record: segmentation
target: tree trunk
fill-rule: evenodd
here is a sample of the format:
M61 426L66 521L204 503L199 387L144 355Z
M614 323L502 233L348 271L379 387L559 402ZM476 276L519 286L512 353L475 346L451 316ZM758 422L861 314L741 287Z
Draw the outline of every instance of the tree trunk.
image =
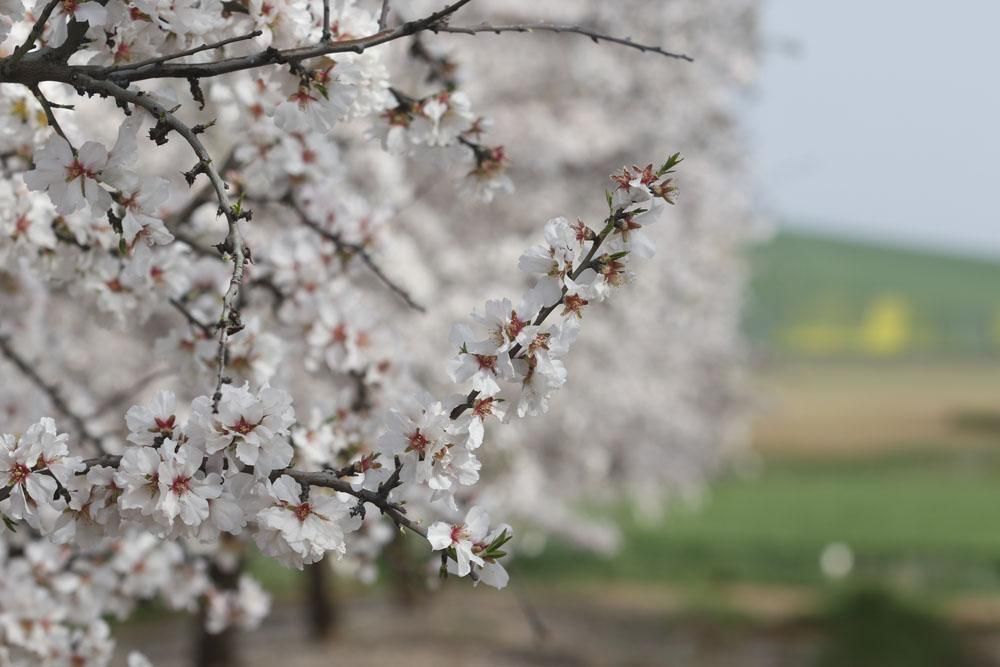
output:
M397 532L390 543L386 547L383 553L388 565L388 576L397 604L406 607L413 607L420 601L421 595L425 590L423 575L423 561L418 561L410 551L406 538L401 532Z
M234 629L230 628L218 634L209 634L205 628L206 603L202 602L200 611L195 620L197 624L195 631L194 663L195 667L238 667L240 663L237 648L236 633Z
M219 634L210 634L206 628L206 618L208 610L208 601L202 598L195 620L197 626L193 635L195 639L193 654L193 663L195 667L238 667L240 663L238 648L237 631L233 628L228 628ZM224 590L232 590L237 588L242 568L242 562L231 571L226 571L213 564L209 567L209 577L217 588Z
M318 641L326 640L335 634L339 618L336 603L336 594L334 588L334 578L325 560L305 566L305 575L302 579L304 587L306 622L311 640Z

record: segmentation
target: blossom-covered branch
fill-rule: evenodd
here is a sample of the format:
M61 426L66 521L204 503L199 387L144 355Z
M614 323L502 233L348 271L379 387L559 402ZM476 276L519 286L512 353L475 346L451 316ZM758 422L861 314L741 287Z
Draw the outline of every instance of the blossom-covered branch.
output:
M334 42L321 41L316 45L282 50L269 48L250 55L228 58L204 64L188 63L169 63L175 58L163 59L139 67L119 69L99 69L91 67L72 67L46 62L43 53L36 53L35 57L0 60L0 69L6 81L17 83L37 83L43 81L57 81L74 84L79 74L105 78L122 83L154 79L177 78L206 78L273 65L296 64L308 59L340 53L360 54L371 48L404 38L439 24L472 0L457 0L442 9L423 18L407 22L393 29L386 29L363 38L345 39Z
M521 268L540 277L515 309L508 300L488 302L484 313L473 316L485 330L485 338L478 338L468 326L456 326L451 336L460 353L448 366L453 381L474 387L466 404L474 409L468 419L429 397L393 414L379 442L380 451L345 470L348 478L335 471L300 471L289 468L294 452L287 438L295 419L288 393L265 386L254 395L246 387L220 386L219 396L195 398L187 425L178 423L174 394L162 392L149 407L135 406L126 415L131 446L123 454L84 461L68 454L67 437L56 433L52 420L43 420L22 437L5 436L0 452L0 480L7 496L18 500L8 508L10 517L46 531L36 509L41 503L64 515L52 536L68 540L84 523L102 525L106 538L122 532L131 522L149 531L182 530L190 535L240 533L255 521L257 543L265 552L298 566L320 559L327 550L345 552L344 531L356 529L365 503L369 502L399 525L429 538L435 549L449 548L460 576L473 571L469 563L495 571L497 553L510 532L507 528L487 539L480 514L450 530L451 540L445 545L436 524L428 531L413 522L391 494L403 484L426 486L453 507L455 487L476 482L480 465L473 452L483 444L486 418L505 418L502 402L515 399L517 416L546 412L550 394L565 382L566 370L559 359L575 338L584 306L603 299L629 276L625 262L633 252L647 257L653 250L643 231L657 216L663 202L673 203L674 188L669 176L680 159L676 154L659 168L627 168L613 178L619 186L607 196L611 213L600 234L578 221L574 226L561 217L546 224L546 241L522 255ZM326 488L357 499L361 510L352 510L338 497L318 498L307 493L310 487ZM511 386L521 397L503 399L500 381ZM559 305L564 305L559 323L542 327ZM395 460L391 473L376 463L378 457ZM596 255L607 242L611 251Z

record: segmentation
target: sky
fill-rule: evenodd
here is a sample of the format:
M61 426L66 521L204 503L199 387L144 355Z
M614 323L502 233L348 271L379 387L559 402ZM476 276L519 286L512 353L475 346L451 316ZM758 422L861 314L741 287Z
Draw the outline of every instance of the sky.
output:
M956 0L946 3L894 0L765 0L762 29L764 50L759 82L751 97L749 121L761 203L765 211L781 225L818 229L845 235L1000 257L1000 2L993 0Z

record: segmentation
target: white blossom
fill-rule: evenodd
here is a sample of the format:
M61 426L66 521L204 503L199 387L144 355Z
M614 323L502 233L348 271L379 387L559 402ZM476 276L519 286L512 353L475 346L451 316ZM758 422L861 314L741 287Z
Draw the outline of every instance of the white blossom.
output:
M275 481L266 483L273 505L258 512L257 519L260 529L257 535L258 546L266 553L300 569L303 565L319 561L330 550L341 555L345 553L344 531L356 528L356 523L350 516L350 507L335 496L324 495L302 498L302 487L291 477L283 475Z
M193 414L189 431L190 439L208 454L224 451L240 463L254 468L260 478L266 477L270 472L287 466L291 461L293 450L288 438L289 429L295 420L289 393L265 385L255 395L249 391L248 385L237 387L226 385L222 389L217 412L213 408L211 399L203 395L192 403Z
M481 507L475 506L470 509L462 522L455 524L437 522L428 527L427 534L428 541L434 550L452 550L455 558L455 573L462 578L476 569L477 575L486 583L501 589L507 582L506 571L491 556L488 548L503 532L509 532L509 528L503 525L491 534L489 529L490 521L488 513Z
M180 445L166 439L160 448L162 459L157 469L157 474L160 493L156 508L171 526L177 518L187 526L197 526L209 517L209 500L218 497L222 492L222 481L219 475L212 473L206 474L200 470L203 460L200 450L190 445Z
M59 214L67 214L89 205L95 215L103 215L111 205L111 196L100 184L102 172L108 165L108 151L101 144L91 141L84 143L76 153L64 138L54 134L45 145L37 150L34 155L35 169L24 174L24 182L31 190L47 191ZM85 4L97 5L96 1Z

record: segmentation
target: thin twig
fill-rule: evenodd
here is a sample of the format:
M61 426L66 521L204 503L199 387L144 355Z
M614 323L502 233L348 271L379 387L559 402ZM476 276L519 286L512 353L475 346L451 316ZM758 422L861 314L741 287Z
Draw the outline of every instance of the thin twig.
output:
M0 335L0 353L7 359L28 379L39 389L46 394L54 408L71 422L83 441L91 443L99 451L103 451L102 441L91 433L82 417L75 413L63 397L59 389L53 384L46 381L31 364L14 349L6 337Z
M218 260L222 259L216 249L207 247L199 243L190 235L182 231L175 230L171 232L176 241L184 244L195 254L205 257L209 257Z
M269 49L250 55L229 58L209 63L159 63L132 69L114 68L93 73L124 81L136 81L154 78L207 78L267 65L295 63L329 54L351 52L359 54L370 48L400 39L441 24L446 19L472 0L457 0L442 9L423 18L407 22L393 29L385 29L367 37L323 43L316 45L283 50ZM76 71L88 71L81 68Z
M305 485L328 488L354 496L364 503L371 503L398 525L426 538L426 529L407 517L403 506L388 499L388 494L364 489L355 490L350 483L338 478L335 472L309 472L294 470L281 470L271 474L274 478L285 474Z
M255 38L262 34L262 30L254 30L252 32L195 47L171 54L129 64L104 68L105 72L119 72L146 67L153 65L159 64L205 51L217 49L230 44Z
M378 21L378 27L380 31L384 30L387 26L388 17L389 13L389 0L383 0Z
M213 188L211 182L200 189L191 197L183 207L172 213L164 219L164 224L174 235L178 236L175 228L180 225L188 223L192 215L211 198ZM231 150L220 168L219 173L224 175L236 164L235 151Z
M531 630L536 643L541 644L549 637L550 633L549 629L541 617L537 609L528 598L526 594L516 586L511 589L525 617Z
M334 243L338 251L359 257L378 279L405 302L410 307L420 312L426 312L425 308L413 299L407 291L388 277L362 244L346 241L341 235L328 230L309 218L293 198L287 197L284 201L292 208L299 217L302 223L324 238Z
M618 37L600 33L582 26L541 23L531 23L508 25L490 25L485 23L477 26L461 26L441 25L429 27L430 31L436 33L447 33L473 35L480 33L493 33L498 35L506 32L528 33L539 31L558 33L569 33L581 35L589 38L596 43L603 41L620 45L646 52L658 54L667 57L693 62L692 58L684 54L669 52L658 46L641 44L633 41L628 37Z
M95 418L116 407L119 403L136 395L156 379L172 374L171 370L167 368L160 368L155 370L124 388L116 391L104 398L91 414L90 418Z
M331 38L330 11L330 0L323 0L323 23L321 41L324 44L330 43ZM380 25L379 30L384 29Z
M32 85L28 87L42 107L46 117L47 122L55 131L60 136L70 145L72 150L75 154L76 150L63 130L55 116L53 110L53 104L46 98L37 85ZM62 108L66 108L62 105L56 105Z
M605 220L605 226L594 240L588 253L573 272L569 273L569 278L574 281L578 280L581 275L585 270L594 268L594 257L606 238L614 229L614 223L622 213L623 209L619 209ZM556 308L563 303L568 290L564 284L559 298L556 302L540 310L538 314L532 323L533 327L541 325ZM480 393L473 389L467 396L465 401L453 408L449 415L450 419L454 420L461 416L466 410L471 408L475 405L475 401ZM513 360L523 348L519 343L511 347L508 353Z
M10 57L0 64L0 69L7 70L15 65L29 52L41 35L49 18L56 7L60 4L61 0L50 0L40 14L28 35L24 43L17 47Z
M384 484L376 491L365 489L354 489L351 484L337 477L338 471L309 472L291 469L274 470L270 476L273 480L285 475L308 487L313 486L327 488L353 496L363 503L372 504L399 526L406 528L421 536L426 538L426 529L406 516L406 511L402 504L389 500L388 495L391 490L390 485ZM122 456L117 455L103 455L99 457L84 460L85 470L98 466L117 468L120 464ZM0 487L0 502L9 496L12 486ZM398 480L398 468L394 474ZM247 468L251 473L253 468Z
M206 336L211 337L215 332L214 328L210 325L202 321L190 311L182 301L176 298L170 298L171 305L182 314L189 323L202 331Z

